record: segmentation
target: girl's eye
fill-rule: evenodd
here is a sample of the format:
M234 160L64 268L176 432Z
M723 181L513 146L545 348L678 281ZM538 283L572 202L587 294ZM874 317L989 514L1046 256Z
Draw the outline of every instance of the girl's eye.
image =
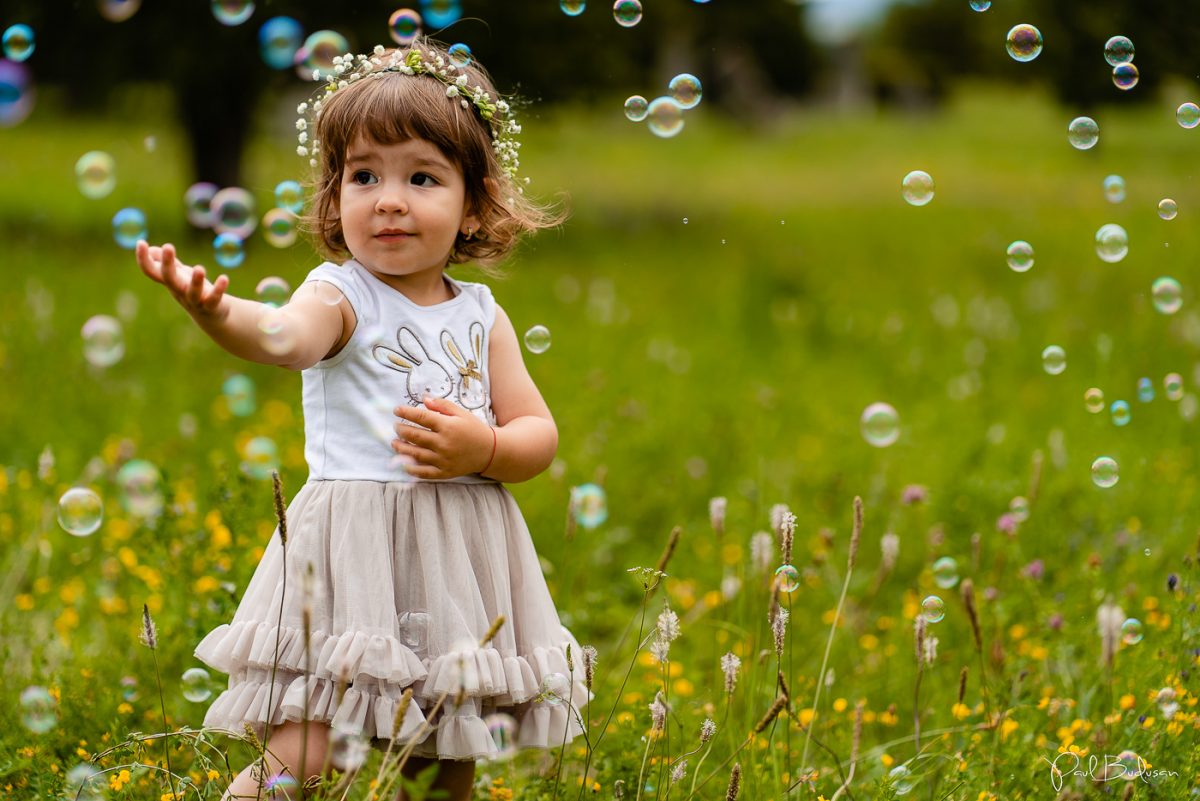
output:
M365 170L357 170L352 176L351 181L358 185L368 185L377 182L378 179L372 174Z
M419 186L431 186L436 185L437 182L435 178L425 173L418 173L413 176L412 181L413 184Z

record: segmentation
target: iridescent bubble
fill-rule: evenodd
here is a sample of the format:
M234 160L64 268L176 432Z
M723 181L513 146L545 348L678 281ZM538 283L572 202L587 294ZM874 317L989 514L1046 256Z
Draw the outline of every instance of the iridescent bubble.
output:
M607 519L607 504L605 490L592 482L571 488L571 506L576 523L586 529L594 529Z
M60 526L71 535L81 537L90 535L100 528L103 518L103 506L100 496L91 489L83 487L73 487L59 498L57 516Z
M270 437L258 436L249 440L242 449L243 460L241 464L242 471L251 478L263 480L271 478L271 473L279 469L279 460L278 449L275 442Z
M860 430L867 443L875 447L887 447L895 443L900 435L899 418L895 409L889 404L882 402L877 402L869 405L863 412L860 419Z
M285 180L276 185L274 192L276 206L298 216L303 210L304 200L304 192L300 183L294 180Z
M1175 278L1164 276L1156 279L1152 284L1152 298L1155 309L1162 314L1169 315L1178 312L1182 305L1182 286Z
M1134 61L1134 46L1131 40L1124 36L1118 35L1110 38L1106 43L1104 49L1104 56L1108 64L1114 67Z
M1143 403L1148 403L1153 401L1155 396L1154 385L1150 378L1146 377L1140 377L1137 383L1137 396L1139 401Z
M1010 29L1007 35L1006 48L1012 58L1020 62L1027 62L1036 59L1042 51L1043 41L1041 33L1035 26L1028 24L1019 24Z
M299 786L297 779L288 772L281 772L267 777L263 784L264 793L268 799L289 799L294 797L294 792Z
M932 570L934 580L938 587L945 589L954 587L958 582L959 578L958 573L958 565L954 558L946 556L938 559L933 565Z
M185 192L184 199L185 213L189 223L198 228L211 228L213 224L212 200L219 189L215 184L204 182L198 182L189 187Z
M219 190L213 197L210 204L213 218L213 230L217 233L232 233L242 240L248 238L257 225L257 218L253 196L248 190L238 187L230 187Z
M688 110L699 104L702 96L702 87L698 78L688 73L682 73L671 79L668 86L671 97L681 109Z
M642 4L637 0L618 0L614 3L613 10L613 15L615 20L620 26L628 28L636 25L642 20Z
M1118 175L1109 175L1104 180L1103 186L1106 199L1112 203L1120 203L1125 199L1126 193L1126 185L1124 179Z
M922 600L921 607L921 614L928 623L936 623L941 621L945 615L945 603L939 596L931 595Z
M388 21L389 33L394 42L402 46L409 46L421 32L422 22L420 14L412 9L403 8L393 12Z
M912 206L923 206L930 202L934 195L934 182L929 174L919 169L906 174L902 180L902 198Z
M21 720L26 729L36 734L42 734L54 729L58 721L58 705L54 697L46 688L39 686L29 686L22 691L19 700Z
M1102 390L1098 388L1089 388L1084 394L1085 407L1089 413L1097 414L1103 411L1105 405L1104 400L1104 394Z
M420 650L424 649L428 641L429 614L424 612L406 612L400 615L400 640L407 647L414 650Z
M1158 210L1158 216L1162 219L1167 221L1172 220L1177 216L1178 210L1177 204L1175 200L1169 198L1165 198L1159 201L1157 208Z
M232 233L220 233L213 239L214 257L217 264L224 269L233 269L238 267L243 263L245 255L242 240L236 235Z
M1185 129L1191 129L1196 127L1200 122L1200 106L1192 102L1185 102L1178 107L1176 115L1178 124Z
M1091 469L1093 483L1099 488L1110 488L1119 482L1119 466L1112 457L1102 456L1095 459L1092 464Z
M541 687L542 700L548 705L556 706L570 699L570 681L564 674L557 672L550 672L543 676Z
M241 374L235 374L226 379L222 387L222 392L229 410L234 416L245 417L253 413L256 406L256 392L254 382L248 377Z
M991 6L991 0L969 0L970 7L973 11L980 12L987 11Z
M1023 523L1029 518L1029 502L1025 497L1019 496L1015 496L1010 500L1009 507L1009 514L1019 523Z
M268 307L260 316L257 324L261 334L260 343L264 350L273 355L283 355L290 352L295 344L295 329L289 322L287 315L279 309Z
M790 593L796 591L800 585L800 574L795 566L788 564L784 564L777 568L774 573L774 581L775 585L781 592Z
M352 773L360 769L367 760L371 749L368 738L360 732L346 732L335 726L331 728L329 736L329 754L331 765L337 770L348 773Z
M340 304L344 296L341 290L333 284L326 281L309 281L307 285L320 301L328 305L336 305Z
M1112 422L1118 427L1122 427L1128 424L1131 419L1131 413L1129 405L1125 400L1115 400L1110 407L1110 414Z
M111 22L122 22L133 16L140 8L142 0L98 0L99 13L107 20Z
M81 193L86 197L93 199L103 198L112 192L116 185L115 161L110 154L100 151L90 151L80 156L75 165L75 170L77 185Z
M14 62L22 62L28 59L35 49L35 37L33 29L29 25L19 23L10 26L4 32L1 41L5 57Z
M104 798L103 789L107 786L100 769L87 763L78 763L65 773L65 784L66 796L72 801L100 801Z
M207 671L198 667L193 667L186 670L181 676L182 694L186 700L197 703L206 701L211 697L212 693L211 679Z
M642 95L633 95L626 99L624 106L624 114L630 121L639 122L646 118L648 111L648 102Z
M348 40L341 34L332 30L318 30L308 36L296 56L301 59L303 78L310 79L315 70L321 80L327 79L334 74L333 57L345 55L350 50Z
M126 351L121 323L115 318L107 315L95 315L86 321L81 330L84 358L92 365L99 368L106 368L120 361Z
M280 277L270 276L261 280L257 285L255 291L256 296L259 301L271 307L278 308L286 304L291 294L291 289L287 281Z
M560 9L568 16L578 16L585 10L586 4L585 0L560 0Z
M120 247L131 250L135 248L138 240L147 239L147 230L145 214L138 208L125 208L118 211L114 216L112 221L114 240Z
M1042 353L1042 358L1043 368L1046 373L1052 375L1058 375L1065 371L1066 367L1066 355L1064 350L1061 346L1053 345L1045 347Z
M662 138L669 138L675 136L683 129L684 125L682 110L672 98L664 96L655 99L648 104L646 117L647 125L652 133Z
M1128 645L1133 645L1141 642L1144 636L1143 629L1143 625L1138 619L1130 617L1123 622L1121 629L1123 642Z
M473 59L473 55L470 46L464 43L454 43L447 50L450 62L455 66L461 68L470 65Z
M303 41L303 28L297 20L286 16L279 16L268 19L260 28L258 34L260 53L263 60L271 69L281 70L289 68L294 64L295 56Z
M212 11L217 21L226 26L236 26L242 24L252 16L255 9L255 4L249 0L212 0Z
M905 765L901 764L891 769L888 775L888 779L895 795L900 796L906 795L912 791L915 785L915 781L909 768Z
M518 723L513 716L503 713L493 713L484 717L484 721L495 745L497 750L489 758L493 760L504 760L513 756L517 749L517 742Z
M1080 116L1072 120L1068 128L1068 140L1073 147L1080 150L1090 149L1098 142L1099 134L1099 128L1097 124L1092 118Z
M1107 224L1099 227L1095 238L1097 254L1101 260L1110 263L1120 262L1128 253L1128 235L1122 226L1115 224Z
M135 517L145 519L157 518L162 512L164 499L161 483L161 475L157 467L149 461L140 459L132 459L124 464L117 473L116 480L121 492L120 497L123 508Z
M538 354L544 353L550 347L551 341L550 332L545 326L539 325L534 325L524 333L524 342L526 347L531 353Z
M1156 695L1155 700L1164 716L1168 719L1174 717L1179 707L1176 702L1177 694L1174 688L1168 686L1160 689Z
M1164 378L1164 389L1166 398L1171 401L1177 401L1181 399L1183 395L1183 380L1181 375L1177 373L1169 373Z
M1112 79L1115 86L1119 89L1126 91L1133 88L1138 83L1139 77L1139 72L1137 67L1131 63L1118 64L1113 68Z
M24 121L33 109L35 94L31 81L31 74L28 68L23 64L0 58L0 127L12 127Z
M267 242L273 246L279 248L288 247L295 243L297 236L297 221L295 215L288 211L280 208L272 208L263 217L262 223L263 235Z
M1011 243L1007 250L1007 262L1009 267L1014 271L1020 273L1028 271L1034 265L1034 252L1032 247L1029 243L1022 240L1018 240Z
M432 29L439 29L451 25L461 17L462 11L459 0L422 0L422 12L425 24Z

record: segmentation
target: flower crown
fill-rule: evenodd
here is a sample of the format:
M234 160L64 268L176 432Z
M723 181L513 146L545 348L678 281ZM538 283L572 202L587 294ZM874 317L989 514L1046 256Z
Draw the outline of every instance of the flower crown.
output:
M383 45L376 45L372 56L348 54L334 57L332 70L322 96L311 104L304 102L297 106L298 156L309 157L310 165L316 167L320 141L313 138L310 143L308 113L311 109L314 127L321 114L324 103L338 90L365 78L382 78L385 74L398 72L407 75L427 75L445 84L447 98L460 98L459 102L464 109L473 106L490 131L495 155L504 172L516 186L520 143L516 138L522 129L511 116L509 103L491 96L479 85L468 88L468 75L459 71L466 67L437 54L431 62L422 51L414 48L404 53L394 49L386 59ZM313 70L314 81L322 77L322 70ZM523 188L518 186L516 191L523 193ZM526 176L522 183L530 183Z

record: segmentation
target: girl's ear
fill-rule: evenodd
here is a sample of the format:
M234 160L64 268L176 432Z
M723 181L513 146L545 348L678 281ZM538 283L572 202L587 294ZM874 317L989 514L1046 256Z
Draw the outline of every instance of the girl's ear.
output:
M480 230L479 210L476 203L472 203L472 199L468 197L464 206L464 215L460 230L465 237L468 231L476 232ZM486 195L494 199L498 197L499 185L492 177L484 177L483 181Z

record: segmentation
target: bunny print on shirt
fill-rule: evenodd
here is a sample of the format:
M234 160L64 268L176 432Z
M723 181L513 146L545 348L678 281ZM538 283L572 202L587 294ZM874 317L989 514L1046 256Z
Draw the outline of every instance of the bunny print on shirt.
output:
M405 325L397 331L398 351L386 345L378 344L371 349L377 362L406 376L406 392L410 406L420 406L425 395L439 398L454 395L457 404L489 423L493 422L491 410L483 380L485 337L483 325L476 320L468 329L469 354L462 349L449 331L443 330L440 336L441 348L455 368L450 370L430 355L428 350L417 335Z

